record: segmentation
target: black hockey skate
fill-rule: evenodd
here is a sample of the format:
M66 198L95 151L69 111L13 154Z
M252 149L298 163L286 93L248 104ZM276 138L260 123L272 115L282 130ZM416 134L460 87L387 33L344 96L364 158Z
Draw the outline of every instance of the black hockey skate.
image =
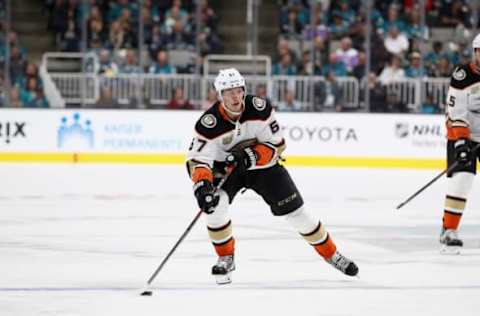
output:
M442 246L440 252L444 254L460 254L460 251L463 246L463 242L458 236L457 230L452 229L448 229L442 228L442 231L440 237L440 242Z
M214 275L216 279L216 283L220 285L221 284L228 284L232 282L231 276L231 272L235 270L234 256L232 255L228 255L230 256L222 256L218 258L217 262L212 268L212 275Z
M326 261L334 267L339 270L345 274L349 276L355 276L358 274L359 270L356 264L351 260L347 258L337 251L336 250L334 254L330 259L326 260Z

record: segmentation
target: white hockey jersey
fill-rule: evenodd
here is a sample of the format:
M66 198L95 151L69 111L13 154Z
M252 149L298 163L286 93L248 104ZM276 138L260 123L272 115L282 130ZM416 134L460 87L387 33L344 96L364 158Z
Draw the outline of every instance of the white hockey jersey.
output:
M474 65L470 64L456 66L452 74L446 101L448 139L469 138L480 143L480 75L476 70Z
M212 170L216 162L223 163L230 152L234 149L250 146L255 150L257 157L257 164L252 169L268 168L274 165L278 160L280 155L284 148L283 132L275 117L274 110L268 101L256 96L250 95L245 96L245 108L239 120L235 121L230 120L226 114L220 102L216 102L200 117L195 126L195 133L187 155L187 164L190 175L193 179L194 169L200 167L208 168Z

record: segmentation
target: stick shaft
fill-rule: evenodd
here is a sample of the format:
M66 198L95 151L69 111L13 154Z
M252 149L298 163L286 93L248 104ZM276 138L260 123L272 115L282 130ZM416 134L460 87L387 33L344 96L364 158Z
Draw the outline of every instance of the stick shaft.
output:
M147 283L147 287L151 286L150 285L167 262L171 256L182 242L194 226L198 220L201 216L203 212L201 209L195 216L183 233L181 236L157 268L148 280ZM215 190L216 191L218 191L223 185L227 179L229 175L229 173L226 174L221 180L217 186Z

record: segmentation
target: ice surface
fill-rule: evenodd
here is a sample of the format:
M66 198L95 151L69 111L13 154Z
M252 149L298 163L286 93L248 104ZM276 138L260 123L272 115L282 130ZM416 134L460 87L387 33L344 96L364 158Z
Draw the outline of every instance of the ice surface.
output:
M340 251L355 260L360 268L360 279L346 277L325 263L282 218L272 216L262 200L249 191L237 197L231 209L237 243L236 271L231 285L216 286L209 267L216 261L202 218L155 280L153 297L138 296L145 283L198 211L183 166L137 165L48 165L0 164L0 316L36 315L89 315L329 315L480 315L480 184L475 184L463 219L460 234L465 244L462 256L440 256L438 238L440 229L445 182L443 178L398 212L395 207L440 171L430 170L289 168L304 197L307 207L318 215L331 233Z

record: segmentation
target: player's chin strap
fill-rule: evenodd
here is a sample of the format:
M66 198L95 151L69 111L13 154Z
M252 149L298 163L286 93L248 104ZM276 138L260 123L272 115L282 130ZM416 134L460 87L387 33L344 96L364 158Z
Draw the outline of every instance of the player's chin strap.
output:
M222 106L225 111L231 117L235 117L237 120L243 112L245 108L245 102L243 102L242 107L243 108L239 111L238 112L230 110L225 104L226 103L222 102Z

